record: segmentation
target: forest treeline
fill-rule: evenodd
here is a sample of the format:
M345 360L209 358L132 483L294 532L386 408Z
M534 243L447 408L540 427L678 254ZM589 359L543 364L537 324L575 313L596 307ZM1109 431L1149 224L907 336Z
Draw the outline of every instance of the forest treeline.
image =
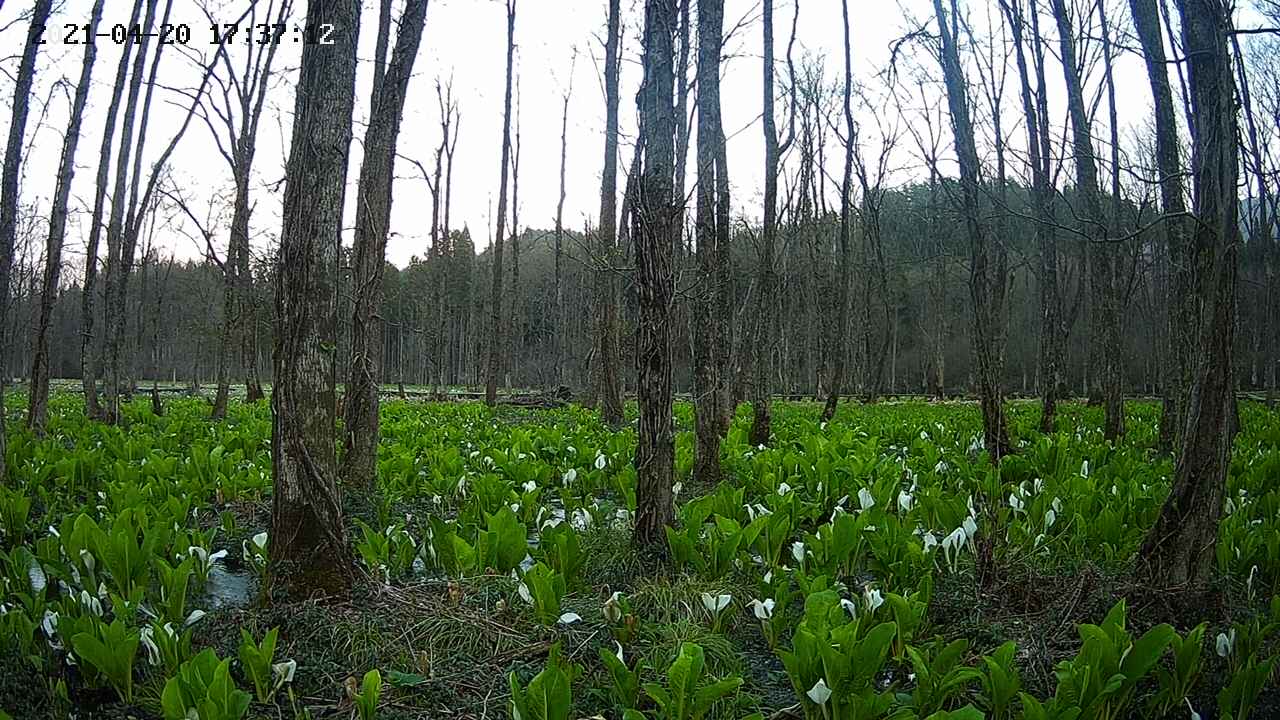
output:
M861 342L846 347L858 396L870 392L879 371L878 393L957 396L974 394L966 316L965 250L955 217L939 187L915 184L884 191L878 219L884 256L884 292L877 263L858 264L854 280L875 304L869 318L855 317L857 338L869 327L871 354ZM490 253L477 250L466 228L415 257L403 268L385 265L383 288L385 382L419 386L474 387L485 384ZM589 233L565 230L565 313L563 374L557 373L553 230L525 229L520 232L520 289L502 384L514 388L553 389L563 382L580 398L588 396L593 362L594 262ZM141 262L128 301L133 380L144 387L152 378L207 388L216 382L216 352L223 324L222 271L211 261L172 261L163 250L150 248ZM829 209L809 222L784 221L780 230L778 317L774 387L779 395L818 396L825 389L832 349L823 322L834 313L838 216ZM1160 393L1160 358L1165 341L1163 293L1169 269L1162 264L1156 208L1125 205L1132 226L1149 225L1131 244L1126 271L1127 331L1123 348L1126 394L1153 395ZM1013 394L1034 395L1037 387L1038 291L1033 221L1018 218L1010 231L1008 351L1003 381ZM1267 248L1244 237L1235 377L1241 391L1268 389L1267 303ZM1078 252L1064 261L1068 294L1062 392L1069 396L1089 396L1091 354L1083 262ZM731 253L733 365L743 372L751 321L751 301L758 288L752 273L760 227L738 223ZM80 370L82 286L73 282L57 293L50 332L50 362L54 378L75 378ZM270 273L274 257L255 258L250 289L255 358L263 378L269 382L272 325ZM26 341L39 308L39 254L30 254L15 265L10 337ZM676 300L675 385L679 393L693 390L690 308L698 288L690 287ZM7 375L20 379L31 369L31 343L17 342L5 357ZM1013 185L1014 212L1026 216L1032 212L1026 187ZM686 286L694 269L692 249L686 244L679 253ZM634 313L634 292L623 276L624 322ZM1056 228L1060 245L1078 244L1073 228ZM340 355L349 347L349 325L339 326ZM1069 216L1067 195L1058 214ZM342 265L349 283L349 252Z

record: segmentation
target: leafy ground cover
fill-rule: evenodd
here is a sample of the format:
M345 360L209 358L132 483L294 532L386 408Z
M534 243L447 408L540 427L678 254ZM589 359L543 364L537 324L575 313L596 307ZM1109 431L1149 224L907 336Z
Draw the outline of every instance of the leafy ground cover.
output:
M1038 407L1013 403L1010 428L1019 451L994 468L985 459L977 407L964 403L845 406L831 423L819 424L816 404L778 404L771 447L747 445L748 413L736 418L723 449L724 481L712 488L692 485L691 408L677 405L678 524L668 532L669 563L639 556L628 545L635 489L631 430L611 431L586 409L491 411L474 404L384 403L377 489L344 492L350 535L364 577L351 599L273 606L258 590L270 541L270 414L266 403L234 405L226 422L212 423L201 399L173 400L158 418L142 400L128 406L122 428L87 422L75 395L55 396L46 438L14 433L9 450L18 481L0 492L0 707L14 717L267 718L650 718L975 718L1274 717L1280 711L1275 692L1280 600L1280 417L1258 404L1244 404L1215 561L1221 582L1208 594L1155 595L1127 581L1137 548L1166 495L1173 463L1153 450L1158 407L1132 402L1129 435L1117 448L1103 441L1096 409L1067 406L1052 437L1037 433Z

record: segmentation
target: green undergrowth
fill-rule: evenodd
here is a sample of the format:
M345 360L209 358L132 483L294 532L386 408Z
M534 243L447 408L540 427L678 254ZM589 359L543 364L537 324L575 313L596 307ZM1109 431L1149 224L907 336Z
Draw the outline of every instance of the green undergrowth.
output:
M676 405L676 522L659 552L637 552L629 538L636 505L633 426L611 431L584 408L535 409L458 403L384 402L376 488L344 488L343 507L358 577L350 598L297 604L270 603L259 588L270 544L270 411L267 403L232 403L228 419L211 423L204 400L175 398L158 417L143 398L127 405L119 428L87 421L77 396L56 394L43 438L10 423L9 461L15 481L0 492L0 706L16 718L151 718L477 718L508 717L521 706L523 719L640 718L1047 718L1206 717L1261 718L1280 712L1275 689L1280 602L1280 417L1256 402L1243 404L1210 588L1155 594L1132 580L1136 551L1167 495L1174 463L1155 449L1159 407L1130 402L1126 439L1115 446L1101 437L1101 409L1062 405L1055 434L1041 435L1037 403L1011 401L1008 416L1016 453L993 467L981 443L979 407L970 402L847 404L825 425L814 403L778 403L769 446L748 445L749 408L740 408L721 449L725 480L710 488L693 483L692 408Z

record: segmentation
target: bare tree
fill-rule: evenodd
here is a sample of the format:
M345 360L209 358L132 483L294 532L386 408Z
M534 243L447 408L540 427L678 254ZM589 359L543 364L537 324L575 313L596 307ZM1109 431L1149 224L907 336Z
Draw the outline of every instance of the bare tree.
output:
M275 328L272 453L274 484L268 581L271 587L296 600L316 594L346 593L350 586L353 568L336 483L334 349L336 342L339 247L353 108L360 0L309 0L306 23L309 28L325 23L334 28L332 45L306 44L303 48L283 202L283 224L275 283Z
M510 242L512 267L510 296L512 301L507 316L507 327L503 334L506 339L506 347L503 360L506 388L512 389L512 376L519 370L515 366L518 350L523 334L523 315L521 306L520 263L521 254L519 222L519 186L521 146L520 79L518 74L515 78L515 111L511 175L512 184L511 203L511 223Z
M223 277L223 327L219 336L217 387L211 418L218 419L226 415L232 364L238 352L246 386L246 399L252 403L263 396L258 375L251 292L249 228L251 214L250 187L259 124L272 74L278 44L248 43L246 47L243 66L237 68L228 53L222 52L211 79L216 89L199 103L199 114L232 173L234 192L230 233ZM289 16L292 0L282 0L277 8L274 0L269 0L264 11L267 18L282 25ZM250 6L249 22L256 27L258 2ZM213 12L206 5L203 10L210 23L217 22Z
M843 105L845 124L845 164L841 188L841 199L839 249L839 275L837 324L832 342L834 356L830 387L822 415L823 421L828 421L834 416L839 398L846 382L846 349L850 312L849 288L851 280L851 200L855 134L856 130L852 112L852 64L849 19L848 14L848 0L842 0L845 66Z
M673 37L677 22L677 0L645 0L644 53L644 80L637 98L642 130L640 138L644 153L635 212L635 250L639 312L636 335L637 389L639 416L635 462L637 474L637 512L633 541L637 546L661 553L665 545L665 529L673 519L672 483L673 479L674 443L671 409L672 391L671 309L674 290L672 258L676 228L673 189L675 119L673 101Z
M1045 433L1053 433L1055 426L1058 388L1061 382L1061 353L1059 341L1061 320L1061 305L1058 287L1058 256L1056 234L1052 215L1053 191L1050 176L1051 154L1043 57L1043 42L1039 35L1038 12L1035 0L1031 0L1032 28L1031 46L1033 55L1031 64L1027 59L1025 32L1026 22L1022 0L1001 0L1001 8L1011 32L1020 82L1021 99L1028 142L1028 164L1032 181L1032 202L1035 214L1035 230L1039 260L1037 275L1039 287L1040 317L1037 373L1039 377L1042 406L1040 429Z
M129 198L130 161L133 160L134 189L141 170L142 147L134 148L134 132L143 82L147 51L155 23L157 0L147 0L144 24L137 53L134 57L121 131L121 141L117 151L116 172L106 236L108 256L104 281L105 358L107 363L107 400L103 418L113 424L120 418L120 398L123 388L121 372L121 339L124 331L125 315L123 311L124 296L121 291L126 287L124 279L128 271L125 267L124 248L133 218L125 215L127 209L132 216L133 204ZM147 123L154 84L148 84L147 98L143 103L141 131L137 133L138 145L145 145ZM170 0L166 4L166 17L172 4ZM159 65L153 62L153 70Z
M949 17L940 0L933 1L941 41L939 58L942 67L960 175L960 209L970 249L970 274L969 281L974 349L984 425L984 443L991 459L996 462L1010 450L1004 415L1000 377L995 371L997 366L995 334L1001 331L991 325L996 297L994 285L1005 283L1004 277L992 271L991 263L991 237L982 224L979 205L979 166L966 82L957 44L958 13L955 0L951 0Z
M1234 408L1233 356L1238 250L1241 240L1238 218L1238 128L1235 81L1231 65L1229 34L1232 29L1230 4L1222 0L1189 0L1179 4L1192 111L1194 211L1197 222L1191 238L1199 314L1195 361L1195 378L1186 407L1186 421L1170 494L1139 552L1139 572L1146 580L1164 587L1204 586L1211 580L1220 518L1222 514L1235 425L1230 419Z
M721 313L719 263L724 255L720 252L720 224L729 222L728 218L720 215L717 200L718 180L717 145L722 142L723 134L720 112L720 65L723 29L723 0L700 0L698 7L697 102L698 117L697 134L697 195L695 228L699 291L695 300L693 340L695 398L694 402L696 439L694 477L698 482L712 485L720 479L720 435L723 367L718 361L718 323L728 322ZM771 10L766 6L767 17L771 18Z
M514 64L516 0L506 0L507 16L507 57L503 120L502 154L496 229L492 251L492 281L490 299L491 311L490 342L485 397L490 408L496 405L498 376L502 373L504 351L506 344L503 338L503 292L504 278L502 265L507 203L507 190L511 148L512 77Z
M602 421L613 427L620 426L623 420L622 394L618 374L618 307L616 283L611 265L617 249L617 177L620 52L621 30L619 0L609 0L607 27L605 71L606 115L604 159L602 172L598 243L604 267L597 269L595 275L597 301L600 307L597 319L595 339L599 382L599 393Z
M357 193L357 209L352 280L354 297L351 336L351 357L344 401L345 454L341 473L346 482L360 486L371 487L377 477L377 447L379 436L379 385L382 379L383 321L378 315L383 303L383 275L392 199L393 177L397 143L408 86L424 28L428 0L408 0L403 9L389 66L376 77L370 120L364 139L364 156Z
M97 417L102 416L97 385L100 369L96 364L95 332L99 247L104 226L102 222L110 177L111 157L115 129L128 72L133 43L125 43L117 70L103 131L96 178L94 202L90 223L90 231L87 247L81 310L82 323L80 356L83 388L86 401L86 415ZM135 0L129 26L135 26L142 9L143 0Z
M564 386L566 378L565 346L566 326L562 262L564 233L563 220L563 213L566 194L567 132L568 117L577 53L575 47L569 70L569 81L563 97L561 144L559 180L559 195L557 204L555 221L554 272L555 326L553 340L553 351L555 367L555 381L557 386Z
M26 43L23 49L15 86L12 113L3 166L3 175L0 179L0 349L7 346L10 283L17 229L19 182L29 105L27 101L33 83L40 36L51 12L52 0L37 0L32 12ZM5 372L0 370L0 484L7 481L4 396Z
M68 127L64 136L55 192L49 218L49 232L46 245L44 271L39 312L33 334L33 356L27 418L28 426L38 431L43 431L46 421L49 390L49 330L58 293L62 264L62 256L71 187L75 171L75 158L97 50L96 43L86 43L79 79L71 105ZM103 13L104 0L95 0L89 23L89 33L96 33Z
M1122 362L1119 332L1120 312L1117 282L1117 239L1109 239L1108 224L1102 208L1096 161L1080 75L1074 28L1064 0L1052 0L1053 13L1059 32L1059 43L1071 121L1073 157L1076 174L1076 188L1082 198L1081 218L1084 225L1083 233L1089 245L1087 253L1094 293L1091 302L1099 328L1094 326L1095 344L1100 346L1103 400L1105 412L1104 432L1108 439L1115 439L1124 433L1124 413L1122 389Z
M780 158L787 152L794 138L796 102L796 82L792 51L795 41L799 10L798 0L793 13L791 34L786 53L790 87L790 107L786 139L779 144L774 111L774 67L773 0L764 0L763 27L763 110L765 149L764 211L757 275L758 290L752 349L752 397L753 421L749 439L752 445L766 444L770 441L771 430L772 364L774 360L774 344L777 331L775 308L778 300L778 275L775 256L778 221L777 177Z

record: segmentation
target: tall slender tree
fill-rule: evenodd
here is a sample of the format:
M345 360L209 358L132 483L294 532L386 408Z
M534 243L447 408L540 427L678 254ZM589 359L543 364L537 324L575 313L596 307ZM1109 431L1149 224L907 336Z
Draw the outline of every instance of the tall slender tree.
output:
M677 0L646 0L643 56L644 80L637 101L641 118L643 157L636 201L634 239L637 274L636 281L639 310L636 334L637 391L639 414L635 463L637 474L637 511L633 542L638 546L662 552L665 545L665 529L673 519L673 462L671 310L674 292L673 255L676 207L672 195L673 186L675 122L673 100L673 37L677 24Z
M602 420L610 426L620 426L623 420L622 392L618 374L618 307L616 282L612 265L617 246L617 184L619 107L620 95L619 89L621 28L620 0L609 0L607 26L605 70L606 119L604 157L601 184L599 226L597 232L601 267L595 271L596 294L600 309L597 316L595 338L598 373L598 388Z
M28 426L41 432L46 425L50 375L49 352L49 330L58 294L63 261L62 252L65 236L71 187L75 171L75 159L97 51L96 43L86 43L79 78L72 102L68 126L64 138L50 217L39 311L33 334L33 355L27 419ZM104 0L96 0L91 11L89 26L89 33L96 33L103 13Z
M8 320L11 274L17 233L19 185L29 106L27 101L34 81L39 42L51 11L52 0L37 0L33 10L14 88L14 98L0 186L0 348L7 347ZM4 396L4 372L0 372L0 484L7 481Z
M773 0L763 0L763 117L765 148L764 213L758 262L757 281L758 286L752 347L752 398L753 420L749 438L751 445L768 444L771 434L772 367L776 332L776 315L778 276L775 254L778 225L778 175L780 158L788 149L794 137L795 113L795 73L791 52L795 42L799 11L798 0L793 11L792 28L786 56L788 66L791 97L786 139L779 143L774 110L774 69Z
M393 173L404 104L425 23L428 0L408 0L402 12L389 65L376 77L369 125L364 138L364 156L358 187L352 294L354 299L351 332L351 356L344 400L345 453L343 459L342 476L347 483L371 487L377 476L377 445L379 437L379 387L383 373L383 320L378 316L383 304L383 275L392 201Z
M1101 195L1097 174L1097 163L1084 96L1076 42L1077 34L1064 0L1051 0L1053 14L1058 28L1060 53L1067 92L1069 116L1071 120L1073 160L1076 172L1076 188L1082 199L1081 217L1084 225L1083 232L1088 246L1086 251L1093 291L1090 301L1095 320L1093 345L1097 352L1105 416L1104 433L1108 439L1115 439L1124 433L1124 413L1122 389L1122 362L1119 331L1120 312L1117 282L1117 239L1109 237L1109 224L1102 208Z
M488 368L485 395L486 404L492 407L496 405L498 379L503 370L503 355L507 344L504 337L503 288L505 280L503 272L503 253L507 206L508 177L511 151L511 127L512 85L515 45L516 0L506 0L507 22L507 58L504 101L500 180L495 236L492 251L492 280L490 296L490 330Z
M153 85L149 85L142 112L138 112L148 49L155 24L158 0L147 0L143 30L130 75L129 88L123 112L120 144L117 151L116 172L106 236L108 256L104 281L104 316L105 344L104 357L107 364L105 420L112 423L119 420L121 395L124 390L121 363L123 351L121 347L125 318L121 291L127 271L124 258L124 250L134 204L129 201L130 193L129 179L132 173L135 187L141 168L142 148L135 148L135 124L141 115L142 130L137 133L137 144L145 144L147 122ZM166 14L172 3L166 2Z
M1058 342L1061 308L1058 290L1058 267L1056 233L1052 215L1053 191L1050 179L1050 129L1042 117L1041 108L1046 105L1044 73L1037 18L1033 18L1035 29L1032 34L1033 59L1028 63L1026 47L1026 14L1021 0L1001 0L1001 8L1011 32L1020 82L1020 92L1028 145L1027 162L1032 180L1032 199L1036 222L1035 233L1039 259L1037 277L1039 288L1040 312L1039 342L1037 364L1042 404L1040 430L1051 434L1055 428L1058 387L1061 381L1060 352ZM1030 13L1038 13L1033 0Z
M559 194L556 208L554 246L554 285L555 319L553 341L553 352L555 367L555 385L564 386L567 377L565 356L566 342L566 322L562 265L564 236L563 215L566 196L566 174L568 141L567 130L569 110L577 53L575 48L570 65L568 84L563 96L559 182Z
M855 134L856 130L852 110L852 60L848 6L848 0L842 0L842 9L845 67L843 94L843 108L845 123L845 163L841 188L841 200L839 242L839 286L837 292L837 324L832 341L833 365L828 395L822 414L824 421L828 421L834 416L839 398L847 381L846 359L848 354L846 348L850 315L851 251L850 235L852 230L851 203Z
M1234 434L1237 429L1231 418L1235 406L1233 356L1236 308L1236 280L1239 248L1241 241L1237 187L1239 176L1237 102L1229 39L1232 31L1231 4L1223 0L1187 0L1178 4L1187 63L1192 123L1192 172L1195 226L1190 238L1199 312L1194 360L1194 379L1186 407L1186 424L1181 440L1171 489L1158 518L1139 551L1139 575L1163 587L1207 586L1215 564L1215 549L1224 502Z
M278 43L245 45L244 64L238 68L227 52L221 52L212 79L216 90L200 103L199 114L232 174L234 193L230 231L223 273L223 323L219 337L217 386L211 418L225 417L230 389L231 373L237 355L244 374L247 401L254 402L262 397L255 338L249 234L252 209L250 193L250 184L257 145L257 132L273 72ZM293 0L268 1L264 15L282 25L290 14ZM250 6L250 23L256 27L258 2ZM214 11L204 6L203 11L210 23L217 23Z
M353 567L339 500L335 435L336 398L334 364L338 310L338 262L353 110L360 0L309 0L306 27L332 26L334 43L303 46L283 202L283 223L275 282L275 327L272 454L274 479L268 585L290 598L345 593L350 587Z
M993 271L991 259L991 237L988 229L983 227L980 206L980 169L964 71L961 64L957 40L959 23L955 0L951 0L949 14L940 0L933 1L941 41L939 57L942 68L957 158L959 162L960 212L970 251L969 291L972 308L972 333L984 427L984 443L992 460L996 462L1010 449L1005 421L1000 377L995 371L997 366L995 334L1001 331L991 324L996 295L993 284L1005 282L1005 278Z
M82 327L80 356L82 383L86 404L86 415L99 418L102 414L97 386L100 370L97 360L97 345L94 333L97 311L99 250L104 225L102 221L106 208L106 196L110 181L111 155L120 106L129 72L129 65L134 43L125 43L117 69L111 99L107 109L98 160L93 207L87 245L81 308ZM129 24L132 28L137 22L143 8L143 0L135 0Z
M698 295L696 299L693 343L695 396L694 400L696 440L694 476L699 482L714 485L720 478L720 444L722 367L718 360L718 342L722 342L716 325L727 321L721 314L718 264L721 260L719 225L729 220L720 216L717 200L718 178L717 147L723 136L720 112L720 66L724 15L723 0L698 0L697 99L697 196L695 222L696 256L698 267Z

